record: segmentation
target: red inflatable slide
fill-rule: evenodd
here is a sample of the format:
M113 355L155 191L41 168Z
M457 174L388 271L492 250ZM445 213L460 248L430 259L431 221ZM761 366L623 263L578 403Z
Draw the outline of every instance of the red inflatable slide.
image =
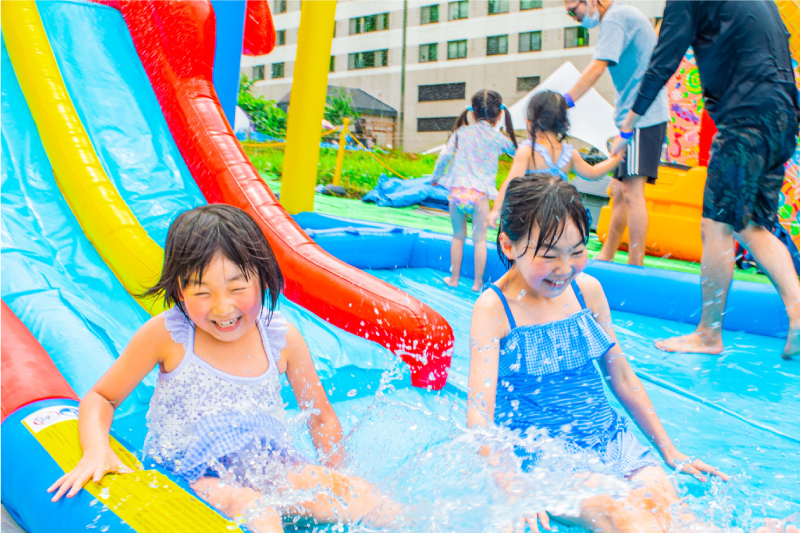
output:
M275 251L286 280L286 297L338 327L381 344L400 356L411 368L412 382L415 386L439 389L445 384L453 346L453 334L450 325L435 311L392 286L330 256L311 240L285 211L249 161L225 118L212 83L212 75L215 46L215 19L210 1L107 0L103 2L121 11L175 141L188 167L209 203L222 202L242 208L256 219ZM251 10L248 6L248 16L264 16L263 6L256 6Z

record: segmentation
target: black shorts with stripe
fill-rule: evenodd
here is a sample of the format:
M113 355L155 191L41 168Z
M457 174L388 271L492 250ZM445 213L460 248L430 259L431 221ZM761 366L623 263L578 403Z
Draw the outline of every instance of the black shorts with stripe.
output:
M614 172L613 177L618 180L622 180L630 176L644 176L648 178L647 183L653 184L658 176L658 170L666 134L667 122L658 124L640 129L635 129L633 137L627 148L625 160L621 162Z

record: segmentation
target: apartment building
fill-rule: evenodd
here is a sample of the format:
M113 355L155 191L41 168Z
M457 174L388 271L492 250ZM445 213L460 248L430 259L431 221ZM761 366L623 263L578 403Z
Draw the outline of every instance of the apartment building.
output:
M442 143L472 94L481 89L492 89L501 93L507 105L513 104L568 60L581 70L591 61L598 29L586 30L565 14L563 0L461 0L437 2L433 0L407 0L405 91L403 128L395 137L407 151L421 151ZM404 2L400 0L338 0L328 84L359 88L399 111L401 107L401 90ZM276 49L269 56L242 57L242 71L256 81L252 91L278 101L291 89L301 6L301 0L274 0L271 5L278 37ZM630 1L654 22L663 12L665 0ZM614 92L610 76L606 73L595 87L612 105Z

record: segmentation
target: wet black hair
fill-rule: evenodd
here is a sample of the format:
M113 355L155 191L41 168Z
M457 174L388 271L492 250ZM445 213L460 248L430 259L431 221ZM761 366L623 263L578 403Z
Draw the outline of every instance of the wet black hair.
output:
M487 121L491 122L495 121L503 109L503 102L502 97L498 92L490 90L480 90L472 97L471 104L471 109L467 109L457 118L452 131L455 132L461 127L469 124L468 119L468 114L471 110L477 121ZM517 142L510 114L506 109L505 118L505 128L509 135L515 147L517 147ZM455 147L457 149L458 138L456 136Z
M284 289L284 279L274 254L266 238L253 218L241 209L226 204L212 204L198 207L181 213L172 223L167 234L164 263L159 281L142 296L163 296L166 308L177 305L185 315L180 288L187 286L193 276L197 276L197 281L201 282L203 273L218 252L240 268L248 281L252 275L258 277L264 306L267 291L269 295L269 319L276 308L279 295Z
M560 143L566 138L569 127L569 122L567 114L568 104L562 95L553 91L543 91L536 94L530 99L527 110L527 118L529 122L528 131L530 142L535 142L537 132L555 134Z
M500 234L505 233L511 242L515 244L529 239L535 227L539 229L534 255L544 248L545 252L550 250L564 232L568 221L572 221L578 228L585 243L589 237L589 220L579 192L570 182L549 174L535 173L512 179L507 188L501 212L497 243L497 249L502 262L509 267L515 262L506 257L500 244ZM527 252L530 243L528 243L523 254Z

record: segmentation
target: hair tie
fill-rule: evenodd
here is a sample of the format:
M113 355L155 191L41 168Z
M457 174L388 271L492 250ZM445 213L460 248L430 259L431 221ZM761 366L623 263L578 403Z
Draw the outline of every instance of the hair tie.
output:
M509 109L504 105L506 104L500 104L500 109L502 110L504 110Z
M466 106L465 107L465 108L467 111L474 112L473 107L470 105Z

